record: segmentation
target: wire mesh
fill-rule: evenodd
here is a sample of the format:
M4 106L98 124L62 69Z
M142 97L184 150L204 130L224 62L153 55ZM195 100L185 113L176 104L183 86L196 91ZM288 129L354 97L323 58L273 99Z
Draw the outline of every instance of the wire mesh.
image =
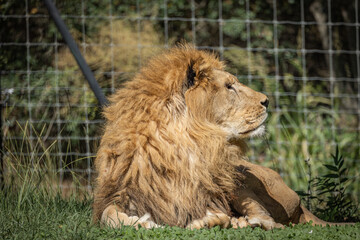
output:
M198 1L148 0L126 1L111 0L107 1L56 1L57 6L94 73L105 94L109 95L119 88L122 82L131 78L151 56L183 39L193 43L200 49L206 49L218 52L220 58L228 63L229 71L236 75L240 81L269 96L271 103L267 139L250 139L249 160L277 169L288 183L295 188L302 188L308 177L304 160L311 158L316 170L321 164L331 159L330 153L335 152L335 146L339 145L349 164L349 176L354 179L359 176L360 150L360 104L359 5L358 0L336 2L332 1L279 1L275 0L263 1ZM10 102L4 110L4 157L12 155L37 156L42 156L45 151L32 149L12 150L10 146L21 144L25 137L33 146L40 138L47 147L56 140L55 148L49 155L55 163L59 176L59 185L70 176L68 171L73 170L84 176L87 188L91 189L92 166L101 135L103 120L95 98L80 72L41 2L27 0L14 2L12 9L2 8L0 18L5 30L12 30L7 34L1 33L0 48L2 53L1 70L2 90L14 89ZM31 127L22 131L27 122Z

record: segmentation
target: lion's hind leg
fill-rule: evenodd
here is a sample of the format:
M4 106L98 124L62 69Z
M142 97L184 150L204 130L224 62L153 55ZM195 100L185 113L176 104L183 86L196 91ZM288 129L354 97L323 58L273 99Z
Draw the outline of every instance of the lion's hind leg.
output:
M187 228L191 229L210 228L215 226L219 226L223 228L226 228L230 226L230 217L224 213L220 211L214 211L208 210L206 214L203 218L197 219L191 222L191 223L187 225Z
M139 225L143 227L148 229L162 227L149 219L151 217L148 213L141 217L140 218L136 216L129 216L125 213L121 211L119 207L115 205L109 205L104 211L101 218L101 223L108 226L116 228L123 226L133 226L137 229Z

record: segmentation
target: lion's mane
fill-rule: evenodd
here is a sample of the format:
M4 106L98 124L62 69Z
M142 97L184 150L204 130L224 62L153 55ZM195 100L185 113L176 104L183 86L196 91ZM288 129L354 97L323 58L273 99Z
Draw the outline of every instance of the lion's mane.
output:
M185 226L193 220L203 217L208 209L215 209L230 214L229 198L234 192L240 178L235 168L243 158L246 146L244 142L240 141L230 144L220 127L198 116L205 116L206 114L194 114L194 111L207 111L203 109L192 109L187 106L199 100L196 96L191 99L185 99L185 91L192 91L188 87L196 82L211 82L211 69L224 69L224 64L212 53L196 50L193 46L183 45L167 51L163 54L151 59L146 67L130 81L128 82L110 98L110 105L103 110L106 120L105 131L98 152L95 165L98 175L96 182L94 205L94 220L98 221L105 208L111 204L116 204L125 214L141 216L149 212L155 222L175 226Z

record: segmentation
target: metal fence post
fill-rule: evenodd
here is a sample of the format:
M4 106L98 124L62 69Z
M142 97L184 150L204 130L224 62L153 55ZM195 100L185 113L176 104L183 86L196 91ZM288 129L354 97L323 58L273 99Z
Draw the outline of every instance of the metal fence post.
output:
M2 118L3 120L2 113L3 108L2 93L1 78L2 74L0 74L0 189L3 189L4 185L4 172L3 155L3 129Z
M67 27L61 17L56 7L51 0L43 0L47 8L49 13L54 21L57 27L71 51L79 66L84 75L88 82L91 88L98 100L101 106L105 106L108 102L96 80L90 68L83 57L75 41L71 35Z

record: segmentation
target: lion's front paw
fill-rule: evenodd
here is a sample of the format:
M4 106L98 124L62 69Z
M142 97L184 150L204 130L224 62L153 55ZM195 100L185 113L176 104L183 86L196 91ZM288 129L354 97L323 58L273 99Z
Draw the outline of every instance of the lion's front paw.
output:
M152 218L151 217L149 213L146 213L146 214L137 220L134 225L134 226L137 230L139 225L144 228L149 229L162 227L164 226L159 225L154 222L148 219Z
M159 225L152 221L147 221L143 222L137 222L134 226L137 230L139 225L144 228L149 229L156 228L160 228L164 226Z
M221 212L209 211L207 211L206 216L200 219L195 220L189 224L188 224L186 228L192 229L209 228L216 226L219 226L223 228L227 228L230 224L230 217L227 215Z
M247 222L247 221L245 217L241 217L237 218L233 217L232 216L231 221L232 228L243 228L249 226L251 225Z
M265 230L270 230L276 228L284 228L284 225L275 222L271 217L266 217L262 216L260 217L246 217L247 222L249 223L251 227L260 227L264 229Z
M200 220L195 220L186 226L186 228L191 229L199 229L203 228L208 227L207 223L202 219L198 219Z

